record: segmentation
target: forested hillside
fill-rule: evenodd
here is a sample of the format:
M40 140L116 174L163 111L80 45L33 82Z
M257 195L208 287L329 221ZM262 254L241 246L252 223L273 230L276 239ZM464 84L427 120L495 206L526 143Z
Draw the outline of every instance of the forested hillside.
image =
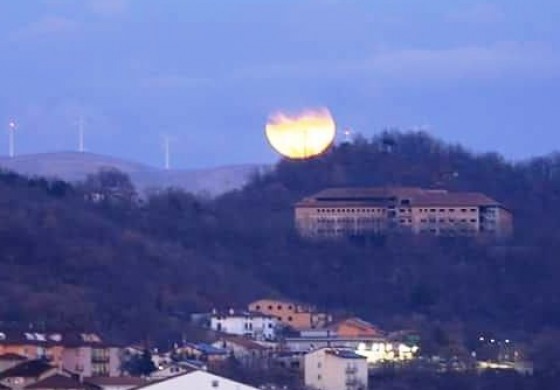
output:
M116 172L103 172L74 188L64 183L22 178L6 172L0 176L0 317L4 322L93 327L132 337L143 337L165 329L177 329L191 311L241 304L262 295L281 294L315 303L327 309L351 311L371 321L388 327L423 326L428 323L453 323L469 332L496 331L519 335L538 333L546 327L560 327L560 215L560 157L553 155L519 163L507 162L497 154L474 154L461 147L440 142L423 133L392 133L339 145L320 158L303 162L281 161L271 173L255 177L245 188L214 199L202 199L175 189L159 190L140 200L124 176ZM304 196L329 186L412 185L484 192L510 207L515 217L515 236L510 242L487 246L465 239L441 239L403 235L361 242L307 242L298 238L293 229L293 203Z

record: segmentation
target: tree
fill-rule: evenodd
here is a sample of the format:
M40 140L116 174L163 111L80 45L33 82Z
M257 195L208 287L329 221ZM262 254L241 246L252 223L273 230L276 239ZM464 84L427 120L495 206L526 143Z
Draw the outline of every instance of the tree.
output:
M123 364L123 370L127 372L133 376L148 376L152 373L157 370L152 358L151 352L146 348L141 354L134 354L127 359Z

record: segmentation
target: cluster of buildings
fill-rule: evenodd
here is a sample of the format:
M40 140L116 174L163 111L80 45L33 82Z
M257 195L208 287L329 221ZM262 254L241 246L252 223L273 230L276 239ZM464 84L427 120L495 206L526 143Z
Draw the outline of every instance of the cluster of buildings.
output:
M280 367L291 370L303 380L305 385L311 388L325 390L357 390L366 389L368 384L368 373L374 368L389 363L407 362L415 358L418 351L419 340L415 333L407 331L388 333L368 322L356 317L335 318L329 313L322 311L311 305L284 299L261 299L250 303L245 309L220 311L194 315L192 320L197 324L207 328L215 333L215 339L209 343L187 344L176 349L185 352L188 357L198 359L212 365L234 358L244 366L265 369L275 367Z
M9 331L0 331L0 390L130 390L134 389L157 390L193 389L202 390L258 390L255 388L208 372L205 367L184 362L155 371L152 375L141 377L129 376L123 369L123 360L130 349L104 342L99 335L92 333L57 333Z
M392 232L410 232L416 234L427 234L439 236L481 236L500 239L506 238L513 233L513 218L511 212L497 201L481 193L475 192L452 192L442 189L427 189L415 187L374 187L372 188L334 188L326 189L303 199L295 205L295 222L297 230L302 236L310 238L331 238L376 235L382 235Z

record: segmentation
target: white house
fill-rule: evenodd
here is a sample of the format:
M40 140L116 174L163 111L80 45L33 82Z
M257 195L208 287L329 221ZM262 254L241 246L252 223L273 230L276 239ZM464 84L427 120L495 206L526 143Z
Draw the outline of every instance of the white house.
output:
M206 371L194 370L189 372L151 383L138 387L135 389L150 390L185 390L189 389L204 390L258 390L257 388L240 383L223 377L212 374Z
M304 360L304 375L305 385L318 390L366 390L368 386L368 366L366 358L357 354L351 350L347 349L331 348L322 348L306 354Z
M275 317L255 312L229 310L225 313L213 312L210 317L210 329L224 333L249 337L255 340L266 341L276 340L276 330L278 325L278 321Z

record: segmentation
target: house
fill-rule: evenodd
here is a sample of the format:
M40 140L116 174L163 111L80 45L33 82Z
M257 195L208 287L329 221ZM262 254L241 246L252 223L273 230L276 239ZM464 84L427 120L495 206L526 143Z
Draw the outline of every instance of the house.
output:
M331 316L326 313L318 311L316 307L310 305L289 300L277 299L260 299L249 304L248 308L250 312L258 312L276 318L282 324L297 330L313 328L319 328L324 327L327 323L331 321Z
M259 312L249 311L236 311L232 309L224 313L213 312L210 317L210 328L215 331L230 334L244 336L257 340L276 340L276 331L278 323L277 319L273 316Z
M481 193L473 192L450 192L444 189L429 189L414 187L373 187L369 188L329 188L305 198L295 205L295 225L301 236L312 238L335 238L353 236L382 235L392 231L408 231L414 233L451 236L468 236L479 235L500 238L511 236L513 225L513 217L509 210L495 200Z
M379 337L383 336L382 330L374 325L368 322L356 317L350 317L330 324L327 328L335 333L338 337Z
M134 390L185 390L189 389L204 390L257 390L257 388L234 381L217 375L212 374L206 371L196 370L192 370L187 372L138 387Z
M194 360L212 363L213 362L218 362L227 359L228 355L228 351L222 348L220 348L211 344L199 343L185 343L183 347L177 348L175 352L180 356L185 357L190 360Z
M304 377L305 385L314 389L321 390L366 390L368 386L368 367L366 358L357 354L351 350L335 348L322 348L306 354L304 360Z
M213 343L213 345L227 351L230 356L232 356L240 362L243 366L257 368L255 367L264 368L269 366L273 348L262 343L257 342L241 336L225 336Z
M83 382L95 386L100 390L128 390L149 383L146 379L138 377L126 376L121 376L119 377L87 377L83 378Z
M58 369L42 359L25 361L10 368L0 373L0 383L13 389L22 389L26 387L58 372Z
M25 387L25 390L101 390L94 385L81 381L77 378L69 375L58 374L58 373L49 376L32 384Z
M62 353L63 348L61 344L64 337L62 333L54 332L38 332L28 331L6 330L0 330L0 354L13 354L20 355L30 360L47 358L54 366L60 366Z
M121 349L113 345L106 344L99 335L94 333L66 332L42 332L20 331L10 331L2 330L0 334L0 354L17 354L31 360L42 359L48 360L53 366L76 372L88 376L116 376L120 374L120 361Z
M14 353L5 353L1 355L0 356L0 372L2 372L10 368L15 366L20 363L27 361L27 358L21 355Z

